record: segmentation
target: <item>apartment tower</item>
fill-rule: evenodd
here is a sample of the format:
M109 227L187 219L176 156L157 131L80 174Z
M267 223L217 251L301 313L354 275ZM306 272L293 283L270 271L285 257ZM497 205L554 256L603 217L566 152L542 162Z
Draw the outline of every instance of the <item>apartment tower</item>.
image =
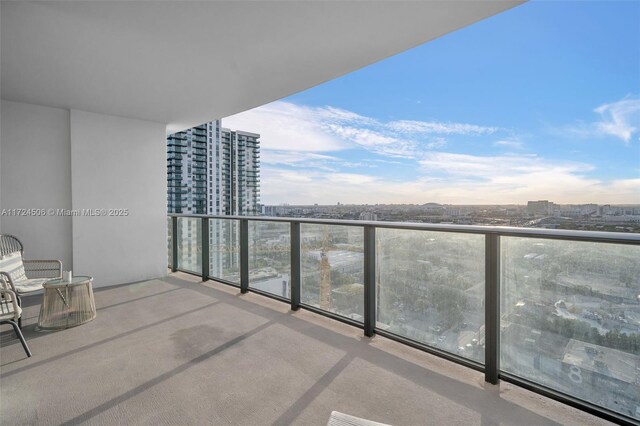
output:
M217 215L258 215L260 211L259 200L259 169L260 165L259 144L259 134L222 128L220 120L216 120L170 135L167 139L167 191L168 213L177 213ZM193 243L183 245L179 258L185 269L201 269L201 260L198 243L201 236L199 219L181 219L178 231L187 237L181 241L189 241ZM237 227L227 221L211 220L209 233L211 252L218 250L226 250L237 242ZM212 256L210 271L220 276L223 269L233 268L237 262L236 257L225 254Z
M221 132L222 164L221 171L222 192L224 203L219 214L232 215L256 215L260 214L259 199L259 166L260 160L259 141L260 135L242 131L233 131L222 127Z

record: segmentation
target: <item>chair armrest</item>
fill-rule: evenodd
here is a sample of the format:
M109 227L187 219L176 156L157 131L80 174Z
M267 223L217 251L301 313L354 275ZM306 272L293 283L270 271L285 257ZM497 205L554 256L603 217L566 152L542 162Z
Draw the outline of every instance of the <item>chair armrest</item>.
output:
M21 315L21 309L19 308L20 304L19 302L19 298L16 293L8 289L0 288L0 303L7 303L5 304L11 303L13 307L14 316L14 320L18 320Z
M3 290L7 290L11 291L15 293L16 289L12 279L10 275L6 272L0 271L0 289Z
M24 260L23 262L26 276L30 279L39 278L61 278L62 274L62 262L59 260Z

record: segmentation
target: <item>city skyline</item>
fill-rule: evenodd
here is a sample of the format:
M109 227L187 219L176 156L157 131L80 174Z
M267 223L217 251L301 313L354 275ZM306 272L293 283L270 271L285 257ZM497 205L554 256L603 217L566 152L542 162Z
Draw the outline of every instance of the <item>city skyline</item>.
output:
M552 199L559 203L640 204L640 86L640 54L638 49L640 5L636 3L561 3L531 2L343 77L261 107L223 119L226 126L253 129L262 135L262 199L265 204L407 203L486 204L526 204L527 200ZM576 22L570 29L562 24L566 18Z

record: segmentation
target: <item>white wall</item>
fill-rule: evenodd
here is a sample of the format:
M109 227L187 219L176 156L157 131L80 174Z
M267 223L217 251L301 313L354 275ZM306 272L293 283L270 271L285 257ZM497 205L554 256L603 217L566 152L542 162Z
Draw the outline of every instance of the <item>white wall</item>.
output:
M71 179L69 110L5 101L1 105L1 125L2 155L0 159L0 190L2 209L32 208L39 209L71 209ZM17 236L25 245L25 257L33 259L62 259L64 268L72 268L72 226L70 217L50 215L43 217L5 215L2 219L2 232Z
M2 155L0 159L0 204L4 210L21 208L78 210L86 209L129 209L129 216L68 216L48 214L44 216L2 216L2 232L15 235L24 242L27 258L61 259L65 269L94 277L94 287L132 282L166 275L167 249L165 124L123 118L80 111L46 107L3 100L1 106L0 138L2 142Z
M166 275L167 241L166 196L166 159L165 136L166 128L164 124L71 110L71 152L73 189L72 194L72 209L129 209L129 216L73 217L73 244L74 274L92 275L96 286L124 283Z

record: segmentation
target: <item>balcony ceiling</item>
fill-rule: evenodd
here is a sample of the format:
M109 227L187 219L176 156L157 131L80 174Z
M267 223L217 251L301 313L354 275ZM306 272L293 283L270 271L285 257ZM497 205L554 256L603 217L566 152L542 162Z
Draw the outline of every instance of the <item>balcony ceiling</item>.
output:
M289 95L350 72L515 6L523 1L398 1L376 2L359 1L337 2L303 1L278 2L272 1L249 2L135 1L37 2L22 1L1 3L1 93L3 99L55 107L70 108L166 123L170 132L252 108Z

